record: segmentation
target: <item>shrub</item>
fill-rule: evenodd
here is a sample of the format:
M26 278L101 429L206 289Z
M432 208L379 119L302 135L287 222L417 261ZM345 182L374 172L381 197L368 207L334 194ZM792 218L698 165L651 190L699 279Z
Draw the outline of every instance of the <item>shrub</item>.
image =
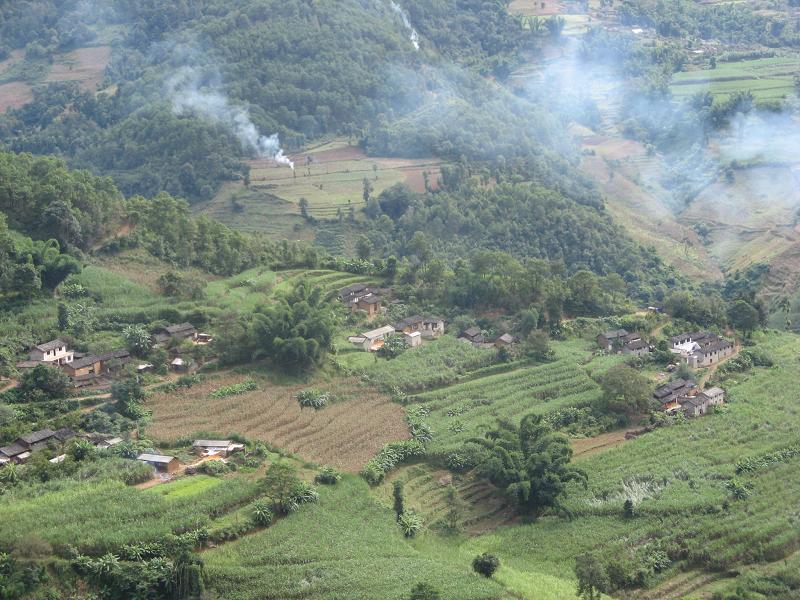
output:
M223 474L228 471L228 466L221 461L217 460L210 460L202 463L197 469L200 472L211 476L215 476Z
M301 407L310 407L316 410L325 407L329 400L329 394L316 389L311 389L307 390L304 390L295 395Z
M418 533L423 527L423 519L411 509L406 509L399 517L397 521L405 537L412 537Z
M492 576L496 572L500 565L499 559L493 555L488 553L484 553L475 557L472 563L473 570L487 578Z
M440 600L441 596L438 590L428 583L420 582L413 587L408 600Z
M338 483L341 478L341 474L336 470L329 466L324 466L314 478L315 483L327 485L334 485Z
M381 450L376 457L367 463L361 473L365 480L372 485L376 485L382 481L385 474L407 459L425 455L425 448L422 442L412 439L386 444Z
M210 396L217 399L237 395L241 395L251 391L257 390L258 386L256 382L252 380L250 380L240 383L222 387L212 392Z
M273 514L268 504L262 501L258 501L253 504L252 517L254 523L259 526L267 527L273 522Z

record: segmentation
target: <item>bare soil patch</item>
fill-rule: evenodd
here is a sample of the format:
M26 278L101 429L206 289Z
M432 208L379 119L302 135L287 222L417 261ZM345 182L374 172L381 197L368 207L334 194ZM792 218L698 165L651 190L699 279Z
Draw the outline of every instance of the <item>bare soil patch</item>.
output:
M67 81L78 81L82 88L88 91L95 91L98 85L103 78L104 72L111 58L111 46L98 46L77 49L60 56L55 61L46 81L50 82Z
M628 432L637 430L639 428L631 428L604 433L594 437L577 439L571 440L573 451L573 457L577 459L581 458L585 458L598 453L606 451L619 445L627 441L625 436Z
M320 464L327 464L356 473L385 443L410 438L402 407L392 402L389 397L361 384L355 379L341 379L313 386L337 396L339 400L320 410L301 408L294 396L299 391L313 385L280 386L260 381L258 390L241 395L218 399L210 398L211 392L221 387L246 380L243 375L229 375L211 379L192 387L168 393L156 393L148 401L148 408L153 411L153 422L147 432L158 440L170 441L202 431L225 435L236 433L267 442Z
M9 109L13 109L22 107L33 99L33 95L31 86L24 82L15 81L0 85L0 113L4 112Z

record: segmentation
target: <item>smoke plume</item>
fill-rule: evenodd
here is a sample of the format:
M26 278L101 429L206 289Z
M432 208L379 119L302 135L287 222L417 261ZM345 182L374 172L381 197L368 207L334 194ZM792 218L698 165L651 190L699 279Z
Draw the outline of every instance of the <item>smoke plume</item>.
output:
M404 9L393 0L390 0L390 4L393 11L398 15L399 15L405 27L409 32L410 40L417 51L420 49L419 36L417 32L411 24L408 15Z
M172 103L173 111L178 115L194 112L202 115L228 128L236 137L245 149L256 154L260 158L272 159L279 165L287 166L294 170L294 163L283 153L277 133L268 136L260 134L246 109L231 104L227 97L220 89L218 84L203 85L203 76L198 70L190 67L183 67L172 77L166 83L168 93Z

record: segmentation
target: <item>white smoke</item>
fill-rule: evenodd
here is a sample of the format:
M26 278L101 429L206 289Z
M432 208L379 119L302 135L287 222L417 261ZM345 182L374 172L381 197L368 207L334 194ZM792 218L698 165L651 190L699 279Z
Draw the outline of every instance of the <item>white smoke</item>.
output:
M404 25L409 32L410 40L417 51L420 49L419 36L417 32L411 24L408 15L404 9L393 0L390 0L390 4L393 11L399 15Z
M193 111L213 120L228 128L237 138L245 149L256 154L260 157L274 160L276 164L290 167L294 171L294 164L281 148L278 133L267 136L260 134L246 109L231 104L218 85L202 86L202 73L190 67L183 67L167 81L166 86L175 114L185 114Z

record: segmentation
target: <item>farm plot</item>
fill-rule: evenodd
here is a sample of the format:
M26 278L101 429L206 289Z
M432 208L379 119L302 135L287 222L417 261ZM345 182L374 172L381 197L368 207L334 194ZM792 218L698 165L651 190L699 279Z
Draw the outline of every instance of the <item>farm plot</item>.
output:
M430 445L433 452L442 452L454 449L470 438L480 437L501 418L519 419L530 412L543 413L568 406L586 405L597 398L601 392L599 386L573 360L563 359L550 364L522 368L455 385L415 396L414 400L422 403L431 411L426 419L434 431L434 438Z
M709 91L715 96L726 96L738 91L750 90L758 100L771 100L780 99L794 92L794 77L800 68L800 56L783 56L735 62L718 63L716 69L689 71L676 73L671 84L671 92L678 97L688 97L698 92Z
M105 69L111 59L111 46L98 46L92 47L79 48L61 55L56 55L52 68L45 81L49 82L72 81L79 82L81 87L86 91L94 92L103 78Z
M129 543L155 540L173 531L184 531L210 524L213 515L224 513L255 497L258 493L256 483L244 477L237 476L218 481L205 478L184 480L149 490L139 490L116 481L56 480L35 491L24 488L0 496L0 509L4 517L0 521L0 537L6 544L34 536L54 545L74 545L86 552L99 553ZM208 482L220 481L213 486Z
M248 377L231 375L207 380L199 385L174 391L156 393L146 403L153 412L153 422L146 432L158 440L171 441L202 431L225 436L234 433L261 440L321 464L329 464L345 470L357 471L388 442L407 439L409 435L402 408L374 389L361 385L356 379L339 379L307 385L279 386L258 379L259 390L221 398L212 398L211 393L221 387L246 381ZM310 386L328 392L337 399L321 410L300 407L294 395Z
M470 564L472 557L461 556L457 549L437 542L429 536L415 544L404 540L391 510L374 501L365 482L356 477L346 476L337 486L320 488L319 503L304 506L298 511L267 529L205 552L203 556L210 579L210 597L228 600L284 600L290 598L303 598L309 600L394 599L406 597L410 589L422 579L435 583L442 595L442 600L489 600L501 597L504 588L496 582L473 574Z

